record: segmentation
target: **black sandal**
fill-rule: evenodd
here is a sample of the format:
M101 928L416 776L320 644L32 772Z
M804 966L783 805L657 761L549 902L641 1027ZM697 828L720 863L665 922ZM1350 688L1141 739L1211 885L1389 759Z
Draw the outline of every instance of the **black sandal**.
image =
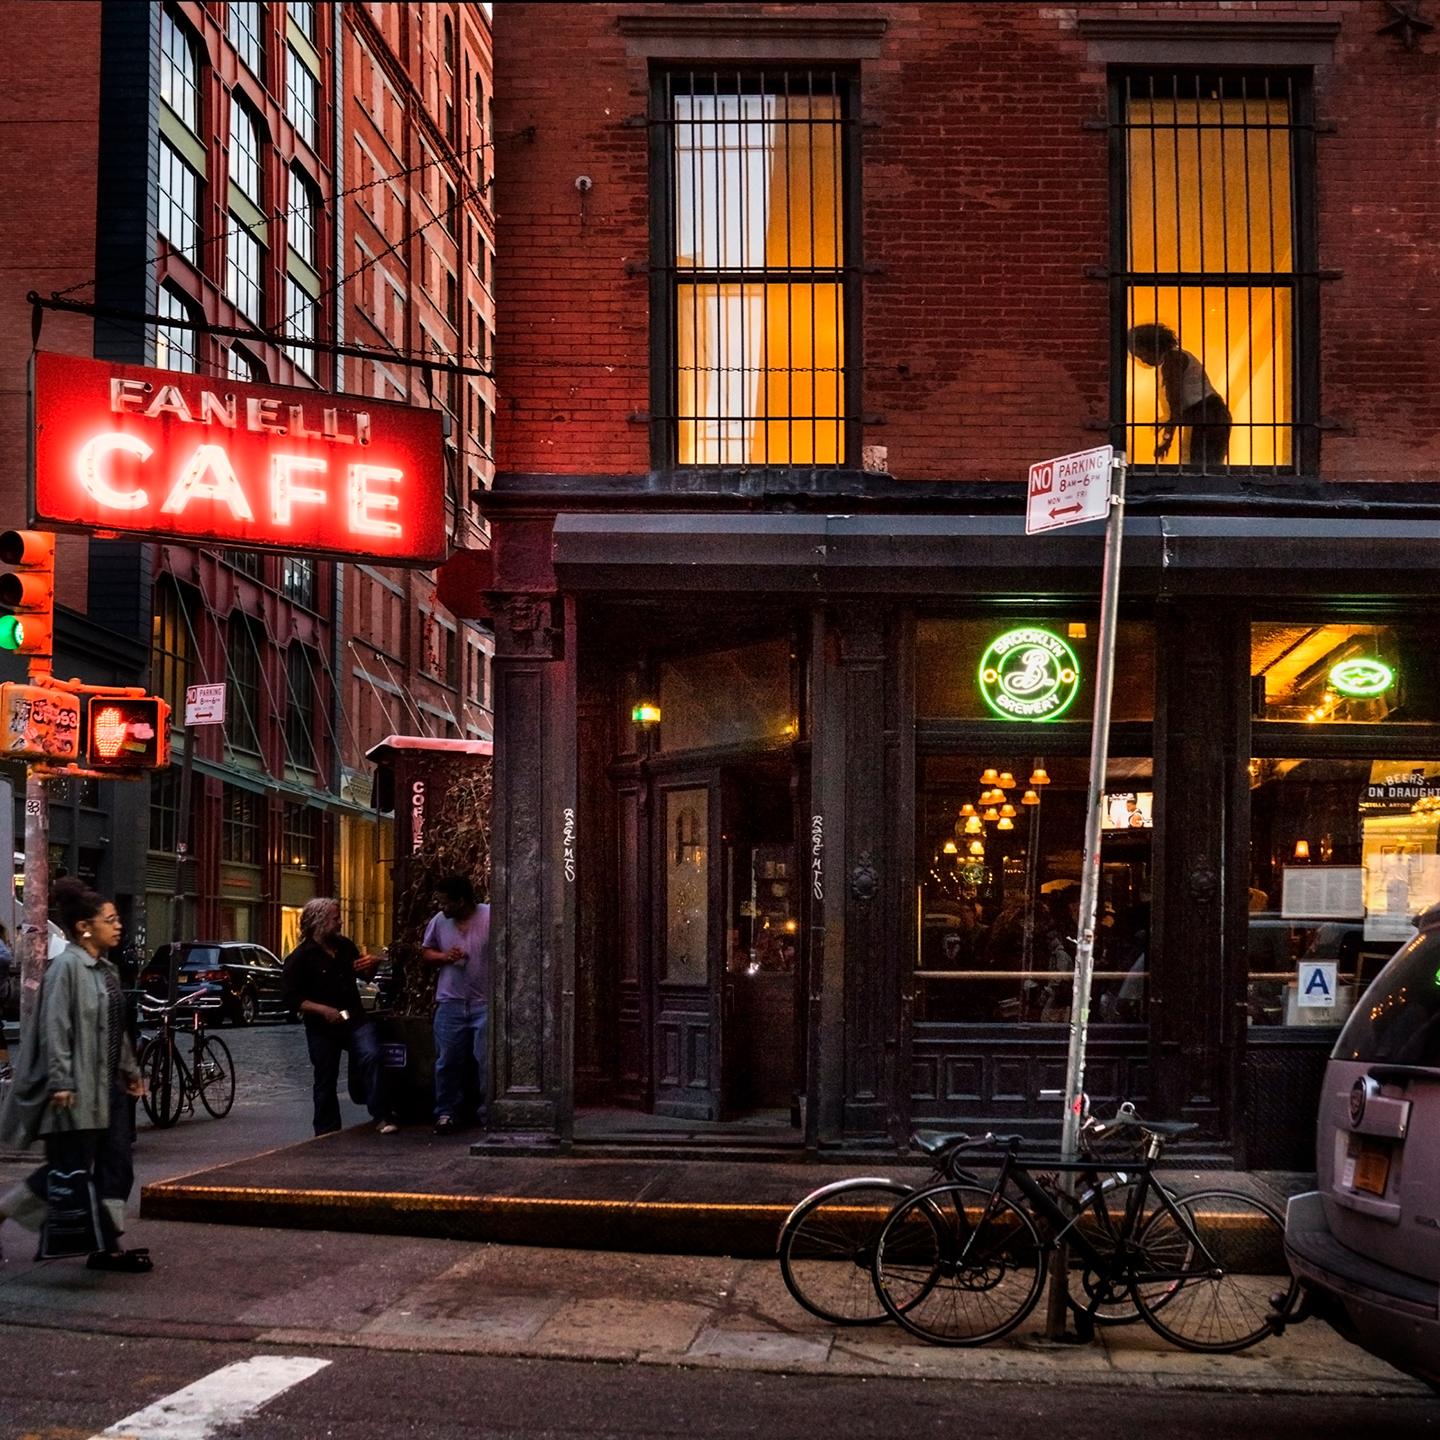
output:
M101 1251L92 1253L87 1260L87 1269L128 1273L148 1273L155 1267L147 1249L136 1248L117 1252Z

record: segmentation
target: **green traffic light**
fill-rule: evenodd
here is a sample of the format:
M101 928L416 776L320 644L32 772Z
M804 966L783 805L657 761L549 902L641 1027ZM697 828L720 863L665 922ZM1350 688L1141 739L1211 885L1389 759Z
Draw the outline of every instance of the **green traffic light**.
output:
M24 643L24 624L20 617L12 615L0 617L0 648L9 651L19 651Z

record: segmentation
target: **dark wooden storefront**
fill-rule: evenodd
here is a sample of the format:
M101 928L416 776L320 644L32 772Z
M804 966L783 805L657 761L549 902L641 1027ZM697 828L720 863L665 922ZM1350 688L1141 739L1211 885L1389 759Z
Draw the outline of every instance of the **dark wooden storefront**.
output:
M1063 727L917 718L915 625L925 616L1060 615L1093 605L1099 540L1084 534L1026 540L1010 516L562 513L553 532L554 579L528 548L529 589L507 580L504 517L497 521L497 695L495 1128L505 1135L570 1140L577 1110L603 1104L702 1124L793 1103L797 1145L897 1147L917 1122L1056 1133L1055 1101L1041 1096L1064 1077L1065 1024L968 1021L928 1013L919 950L917 791L928 758L1017 752L1083 756L1087 715ZM1098 1106L1129 1097L1153 1114L1199 1121L1198 1152L1253 1165L1306 1165L1317 1085L1334 1030L1256 1026L1246 956L1252 737L1251 618L1266 608L1403 611L1431 582L1402 563L1419 531L1405 522L1232 521L1135 517L1126 552L1126 607L1151 638L1154 708L1117 748L1153 764L1154 825L1145 863L1153 915L1144 1006L1114 1023L1092 1016L1088 1086ZM632 705L655 690L666 662L767 643L785 645L790 659L787 730L728 744L660 747L629 720ZM788 969L756 965L751 903L750 967L734 964L736 934L744 943L744 875L782 885L796 943ZM665 902L669 856L704 852L703 935L671 969ZM1413 731L1357 736L1354 753L1429 755L1434 738ZM1284 725L1257 746L1284 753Z

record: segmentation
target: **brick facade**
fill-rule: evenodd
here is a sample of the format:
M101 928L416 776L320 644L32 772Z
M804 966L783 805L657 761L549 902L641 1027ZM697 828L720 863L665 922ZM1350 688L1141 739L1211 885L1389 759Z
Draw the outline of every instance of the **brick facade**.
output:
M1321 283L1321 414L1336 424L1323 435L1321 477L1335 481L1431 479L1440 443L1440 334L1429 301L1439 202L1432 141L1440 118L1440 52L1433 35L1412 49L1376 31L1379 8L1355 3L1162 6L874 5L802 7L806 21L873 16L887 21L878 57L862 63L865 444L883 445L897 479L1018 480L1034 458L1081 447L1108 412L1108 303L1105 283L1083 273L1109 259L1105 67L1081 27L1105 20L1255 24L1254 63L1264 64L1274 22L1337 21L1332 63L1317 67L1319 264L1331 277ZM498 265L507 318L499 343L502 467L518 472L643 473L651 465L643 414L649 409L648 290L647 62L619 30L625 5L569 6L560 25L554 7L500 6L494 26L504 85L496 103L501 135L537 127L538 143L505 142L498 189L508 239ZM794 17L796 6L713 6L708 14ZM574 178L593 177L583 220Z

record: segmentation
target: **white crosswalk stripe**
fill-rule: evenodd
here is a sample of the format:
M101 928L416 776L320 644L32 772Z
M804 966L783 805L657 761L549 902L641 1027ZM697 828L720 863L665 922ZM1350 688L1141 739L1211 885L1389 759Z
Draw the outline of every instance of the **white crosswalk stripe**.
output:
M205 1440L222 1427L244 1419L283 1392L331 1364L328 1360L297 1356L256 1356L224 1367L114 1423L90 1440Z

